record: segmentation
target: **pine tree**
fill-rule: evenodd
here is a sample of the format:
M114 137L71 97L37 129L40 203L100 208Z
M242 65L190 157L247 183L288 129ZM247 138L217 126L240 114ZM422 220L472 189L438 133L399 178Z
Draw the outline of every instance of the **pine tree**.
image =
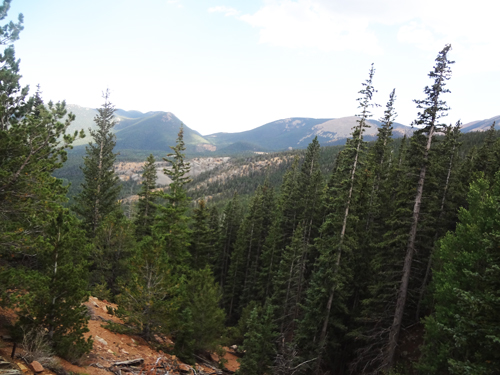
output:
M86 313L86 308L83 304L88 298L87 286L88 282L88 264L86 260L89 252L89 245L83 240L85 234L79 227L79 223L66 209L58 208L53 213L44 235L37 238L36 247L37 268L31 270L23 269L13 269L9 271L10 281L7 285L18 290L29 290L29 293L22 293L18 294L14 305L18 310L19 321L15 325L20 329L46 329L50 342L58 354L71 361L75 361L92 348L92 338L84 339L84 333L88 331L87 325L89 317Z
M94 246L91 252L91 258L93 262L91 269L91 275L90 284L93 289L93 295L100 298L94 291L100 290L111 294L105 298L112 299L121 292L120 285L126 282L130 275L128 271L128 264L136 249L136 243L133 224L120 211L115 211L105 218L97 230L93 242Z
M270 229L274 213L274 196L273 189L269 187L267 181L264 185L259 187L249 205L249 211L240 227L237 237L234 250L232 254L228 274L225 291L225 304L229 317L234 320L244 306L256 297L256 293L258 286L257 280L260 272L261 259L260 259L265 241Z
M219 306L219 302L221 298L220 288L214 280L210 267L207 266L201 269L193 269L188 276L188 280L181 289L179 296L179 310L177 326L174 333L175 337L175 350L177 355L190 362L194 360L193 355L205 351L215 352L221 344L221 338L224 331L224 321L225 317L224 312Z
M205 268L205 266L210 265L213 257L213 250L210 242L211 238L210 228L209 228L208 223L209 213L204 200L198 201L198 207L194 209L193 221L193 225L189 250L191 255L191 264L193 269L198 270Z
M176 142L176 146L170 146L173 152L168 154L163 160L170 163L170 167L165 168L163 172L173 180L166 191L160 195L166 204L157 206L157 216L152 235L159 238L164 242L165 252L169 259L169 263L178 271L183 268L187 267L188 263L189 253L188 249L190 237L190 231L188 227L188 218L186 215L189 202L186 192L185 185L191 181L188 175L190 168L190 163L186 162L184 153L185 147L183 136L183 125L181 125Z
M496 172L499 168L500 158L498 142L498 135L495 129L495 123L494 121L486 133L486 137L482 146L479 148L471 169L472 174L469 171L469 183L473 181L476 177L478 172L483 172L486 177L493 181Z
M138 210L135 220L136 230L136 235L139 240L143 237L152 234L152 228L156 213L156 203L157 197L154 193L154 189L156 188L156 183L157 175L155 165L155 158L151 153L145 162L142 177L142 182L141 189L139 193L139 199L137 204Z
M0 56L0 91L2 95L0 97L0 131L4 132L10 129L12 131L12 127L21 119L33 102L27 103L25 101L29 88L27 87L21 88L19 81L21 77L19 73L19 60L15 60L15 51L12 43L19 39L19 34L24 28L23 23L24 19L22 14L19 14L17 23L11 21L0 28L0 45L9 45ZM7 16L10 6L11 0L4 0L0 8L0 21L4 20ZM15 130L20 131L24 129L22 127ZM5 150L2 146L0 150Z
M238 195L235 193L230 201L226 205L222 214L220 234L220 249L217 255L216 262L214 266L214 274L222 290L224 290L228 273L230 260L234 249L234 246L241 221L242 210L239 201Z
M426 136L426 144L422 154L422 159L414 204L412 219L407 245L402 277L399 289L393 321L389 335L389 341L386 355L383 364L383 368L388 369L392 368L394 361L394 356L398 341L404 313L410 278L413 257L415 253L415 246L424 186L428 165L427 165L433 137L435 132L440 130L440 125L437 121L445 115L448 108L445 101L440 98L442 94L449 92L445 87L446 81L450 79L451 73L450 64L454 63L448 60L447 55L452 46L448 45L437 55L435 68L429 73L429 77L434 80L434 84L430 87L426 87L424 91L428 98L421 100L414 100L418 108L424 110L418 114L419 119L414 122L415 126L423 127L417 131L417 136L421 134Z
M245 339L243 345L245 351L245 355L240 361L241 365L236 374L247 375L262 375L268 373L271 366L274 353L275 327L273 321L273 313L271 305L265 305L264 309L254 308L251 314L248 324L248 331L245 335Z
M435 302L435 313L426 320L426 334L420 370L429 374L496 374L500 366L500 323L498 313L500 302L499 284L500 276L500 225L500 173L496 173L495 183L490 187L488 180L483 177L471 185L468 197L469 209L461 209L459 215L460 220L455 231L447 234L442 241L435 257L433 289Z
M416 310L416 320L420 319L421 306L427 289L427 285L431 277L431 268L434 249L437 245L437 240L449 230L453 230L457 219L457 210L459 206L460 198L460 190L457 179L458 152L461 145L459 141L461 135L460 128L462 122L458 121L455 126L445 126L445 139L439 144L434 153L434 159L431 164L433 174L435 174L438 180L434 189L437 195L434 199L438 205L435 210L436 220L434 227L435 230L433 242L433 248L429 256L427 256L427 265L420 290Z
M115 107L109 102L109 89L103 95L104 103L102 107L98 109L98 115L93 119L97 126L97 130L88 129L94 140L86 148L87 155L84 159L84 166L81 168L83 172L85 180L82 184L83 191L75 198L76 202L74 209L83 219L84 224L90 237L94 237L98 228L104 219L112 212L117 209L117 202L121 187L119 183L118 177L115 173L113 165L116 159L116 155L113 151L116 137L112 131L115 124L114 117Z
M355 234L351 232L353 215L350 211L355 203L355 189L358 183L359 167L363 161L362 156L367 143L363 140L363 131L370 125L366 122L371 116L371 108L375 105L370 102L375 91L372 82L374 71L373 64L369 73L369 77L360 91L361 96L358 100L361 111L357 125L353 129L352 138L347 141L345 149L339 154L336 167L327 187L326 207L327 215L320 231L320 237L317 241L319 254L307 293L307 299L305 303L305 317L300 323L298 339L299 345L305 347L311 357L317 355L317 367L322 363L321 355L325 349L327 334L331 327L342 328L336 316L331 317L332 311L339 312L345 310L344 301L345 293L340 286L347 284L345 277L349 277L349 254L355 246L357 240ZM347 256L346 261L342 262L343 256Z
M72 142L76 137L76 133L72 135L65 134L67 128L74 117L71 113L65 122L60 122L67 113L64 102L55 104L49 103L47 108L40 106L36 108L38 115L33 107L21 120L12 123L4 130L0 131L0 248L15 251L24 251L36 237L42 233L52 210L64 201L67 188L63 186L61 181L50 175L61 166L66 159L66 149L71 147Z
M300 220L302 201L298 186L298 179L300 171L299 166L299 157L295 156L292 164L284 174L279 196L277 200L277 205L276 212L274 217L263 247L262 258L262 265L258 281L258 287L259 299L263 301L272 295L274 291L273 279L278 269L280 262L282 250L289 244L294 234L295 229Z
M177 285L178 280L172 273L172 269L164 252L164 243L156 238L147 236L138 244L138 249L129 263L129 273L130 279L121 283L121 293L118 297L120 308L119 313L125 316L126 320L137 327L138 332L148 340L152 339L154 333L160 332L165 333L170 333L173 326L172 317L176 314L178 307L177 301L175 297L178 293Z

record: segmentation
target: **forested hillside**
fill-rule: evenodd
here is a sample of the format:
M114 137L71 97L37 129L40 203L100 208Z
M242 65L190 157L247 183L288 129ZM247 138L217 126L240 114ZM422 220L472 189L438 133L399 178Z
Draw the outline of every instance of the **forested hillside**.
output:
M394 127L398 103L396 89L388 93L387 102L380 110L374 101L376 72L373 63L359 89L357 119L345 146L322 148L316 136L305 150L261 155L247 154L190 178L191 165L186 157L185 128L181 125L168 155L142 155L141 185L130 182L130 192L138 195L134 203L122 204L128 194L116 171L116 110L107 90L94 118L95 126L90 132L91 142L80 154L84 165L74 162L70 169L78 178L74 199L68 202L68 187L56 176L67 160L67 151L82 134L68 131L74 118L63 103L44 102L40 89L30 97L28 88L20 87L20 67L12 45L22 29L22 16L1 28L3 44L8 44L0 59L0 306L14 312L18 319L9 328L18 343L36 333L60 356L75 363L90 352L95 338L86 336L89 316L83 303L91 296L119 304L115 313L126 322L110 328L137 335L189 363L234 344L241 354L239 374L497 374L500 367L499 281L500 277L500 141L493 121L486 132L462 136L460 123L446 124L448 85L454 63L449 60L450 44L441 49L426 80L423 97L414 101L418 111L412 136L394 139ZM364 133L375 116L380 124L372 142L368 143ZM158 172L168 177L168 187L158 188ZM157 341L158 334L171 338L173 347ZM11 2L4 0L0 18L5 18Z

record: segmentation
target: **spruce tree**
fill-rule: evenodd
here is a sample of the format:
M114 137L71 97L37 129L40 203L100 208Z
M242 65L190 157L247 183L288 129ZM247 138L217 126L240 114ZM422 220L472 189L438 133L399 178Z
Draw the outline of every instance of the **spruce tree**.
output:
M270 230L274 213L274 193L272 188L268 186L267 180L264 185L260 186L256 192L249 205L249 211L240 227L237 237L234 250L231 257L225 291L225 304L230 320L236 321L235 317L239 315L243 307L256 297L256 292L258 288L257 280L260 272L261 262L261 257L265 240Z
M445 87L446 81L450 79L451 73L450 65L454 62L448 60L447 55L452 46L446 45L444 49L439 52L434 69L429 73L429 77L434 80L433 86L423 89L428 98L421 100L415 100L417 107L423 111L418 113L418 119L413 123L416 126L422 127L416 132L416 136L422 135L425 136L426 142L425 147L422 151L422 158L414 203L411 225L407 244L402 276L394 313L394 319L390 330L388 346L383 363L383 366L386 370L391 369L394 363L394 356L397 345L405 308L412 265L413 257L416 251L415 244L420 217L420 210L422 203L423 192L428 164L429 154L434 134L436 131L440 131L442 126L437 122L441 117L445 116L448 109L447 103L440 98L442 94L449 92Z
M187 278L187 282L182 286L178 296L179 300L179 306L177 324L174 334L175 338L175 353L185 360L193 362L194 358L193 354L199 354L205 351L209 351L213 352L219 349L221 342L221 338L224 331L224 323L225 315L223 310L219 306L221 295L220 289L215 281L209 265L201 269L195 269L191 270Z
M238 195L235 193L230 201L226 205L223 211L222 215L220 233L220 247L216 259L214 267L214 274L222 290L224 290L228 273L230 261L241 222L242 211Z
M171 165L162 171L172 180L168 188L160 197L166 203L158 205L157 210L157 215L153 230L153 237L157 238L164 243L164 251L170 262L179 273L180 271L188 266L189 253L188 249L190 238L190 231L188 225L189 220L186 214L188 209L189 199L186 192L185 185L191 181L188 175L190 168L190 163L186 162L184 153L185 147L183 136L183 125L181 124L175 146L169 147L174 151L162 159Z
M97 130L88 129L93 139L86 148L86 155L84 159L84 166L81 168L83 172L85 181L82 184L83 191L75 198L76 202L74 209L82 218L88 234L90 237L94 237L100 224L110 213L117 209L117 202L121 187L113 166L117 154L113 153L115 145L115 136L112 130L115 124L114 117L115 107L109 102L109 89L103 95L104 103L102 107L98 109L98 113L94 119L97 127Z
M138 210L135 220L136 230L136 235L139 240L143 237L152 234L152 228L156 213L156 203L157 197L154 193L156 186L157 175L155 165L155 157L150 153L144 165L142 177L142 182L141 189L139 193L139 199L137 204Z
M334 327L340 328L342 325L334 314L345 310L345 291L340 287L346 284L350 273L349 256L357 241L352 224L353 216L350 212L355 204L356 191L360 166L364 161L362 157L367 144L362 138L366 127L370 127L367 121L371 116L372 98L375 91L372 82L375 71L372 64L368 78L360 91L361 96L358 100L361 112L357 124L353 129L352 138L347 141L345 149L339 154L335 169L327 186L326 209L327 215L320 231L320 237L317 241L319 255L316 261L308 290L305 305L305 315L299 326L298 343L304 347L308 357L317 356L317 371L321 364L328 332Z
M118 297L120 308L119 313L123 315L129 323L134 325L139 333L147 340L152 340L154 333L170 333L175 324L172 321L178 309L178 303L174 297L178 294L177 284L178 280L172 273L172 267L164 253L164 243L156 238L147 236L138 244L138 248L128 265L129 278L121 282L121 293Z
M210 242L211 238L210 228L208 224L209 212L203 199L198 202L198 206L193 211L193 225L189 250L191 257L191 267L196 270L203 269L205 266L210 265L213 257L213 250Z
M100 298L109 299L113 300L115 296L121 292L120 285L127 281L130 275L128 271L128 264L136 249L136 242L133 224L124 216L122 212L116 211L106 217L99 227L93 240L94 247L91 252L91 258L93 261L91 272L90 284L93 289L93 295ZM96 293L103 293L102 297Z
M247 375L263 375L268 373L271 366L274 355L274 342L276 335L275 330L275 326L273 322L273 313L271 305L267 305L262 308L254 308L250 316L248 323L248 331L245 335L245 339L243 343L243 347L245 351L245 355L240 361L241 365L236 374Z
M423 373L432 374L497 374L500 367L500 337L498 309L500 302L499 284L500 276L500 204L500 173L497 173L492 186L484 176L471 185L468 197L469 209L460 209L459 222L455 231L447 234L441 242L434 260L434 270L433 291L435 302L435 312L426 319L426 334L422 360L419 367Z

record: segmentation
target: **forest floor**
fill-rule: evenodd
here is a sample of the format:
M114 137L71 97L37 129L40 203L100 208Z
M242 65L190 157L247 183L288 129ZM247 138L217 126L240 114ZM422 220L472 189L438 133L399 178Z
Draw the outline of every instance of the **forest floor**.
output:
M103 327L110 322L119 324L123 324L120 318L108 313L108 307L115 309L118 308L115 304L100 300L91 296L86 305L90 314L89 329L85 336L92 336L94 341L93 349L81 359L78 365L72 364L62 359L58 359L63 369L70 373L79 373L89 375L122 375L122 372L149 374L157 374L166 373L170 375L179 374L223 374L218 368L218 356L213 354L208 358L200 358L200 363L191 366L180 361L176 356L160 350L140 337L117 333ZM21 357L24 349L17 347L15 359L10 359L13 343L6 340L0 340L0 356L9 361L16 363L24 374L28 375L35 374ZM16 317L14 312L0 308L0 337L8 336L7 327L15 321ZM227 361L224 366L224 373L234 373L239 367L238 358L230 348L224 348L226 352L223 358ZM154 336L158 345L164 348L173 347L173 342L167 337ZM140 364L120 366L118 362L136 360L143 359ZM55 373L46 369L42 374L47 375Z

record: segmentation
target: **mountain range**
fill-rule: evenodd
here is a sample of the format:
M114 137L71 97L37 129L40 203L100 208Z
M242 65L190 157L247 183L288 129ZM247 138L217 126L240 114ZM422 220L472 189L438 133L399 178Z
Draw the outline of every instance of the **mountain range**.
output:
M305 118L290 118L275 121L244 132L203 135L184 124L184 141L186 145L186 153L230 153L248 151L275 151L300 148L305 148L316 135L322 146L343 144L350 135L358 117L350 117L321 119ZM127 111L118 109L115 113L116 124L114 128L117 139L116 150L170 151L169 146L175 145L178 132L182 121L170 112L157 111L144 113L137 111ZM86 144L91 140L87 129L95 127L94 118L97 114L97 110L76 105L68 105L68 110L76 115L76 119L71 125L69 131L84 129L87 134L86 138L75 141L75 146ZM476 131L483 131L489 128L494 120L500 122L500 115L490 119L468 123L462 126L463 132ZM413 131L412 127L397 123L393 123L393 133L395 137L401 137L405 135L411 135ZM371 140L375 139L380 122L375 120L368 120L371 127L365 130L365 140Z

